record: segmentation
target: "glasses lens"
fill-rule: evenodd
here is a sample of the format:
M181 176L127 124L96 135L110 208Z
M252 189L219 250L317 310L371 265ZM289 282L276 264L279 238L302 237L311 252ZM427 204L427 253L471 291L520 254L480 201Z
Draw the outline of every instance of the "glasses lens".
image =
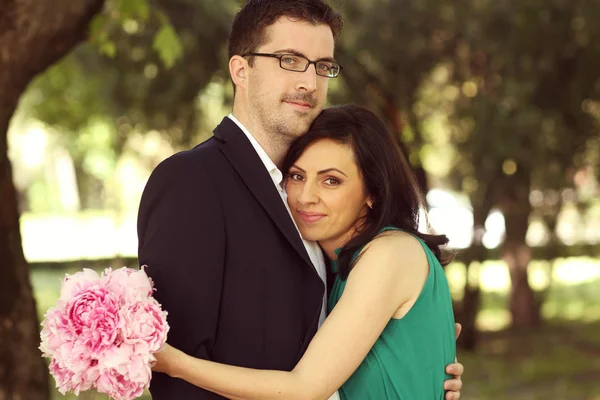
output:
M296 71L305 71L309 61L305 58L297 55L286 54L281 56L280 60L280 64L282 68L289 70Z
M320 75L328 77L335 77L339 76L340 68L339 64L332 62L321 61L317 63L317 73Z

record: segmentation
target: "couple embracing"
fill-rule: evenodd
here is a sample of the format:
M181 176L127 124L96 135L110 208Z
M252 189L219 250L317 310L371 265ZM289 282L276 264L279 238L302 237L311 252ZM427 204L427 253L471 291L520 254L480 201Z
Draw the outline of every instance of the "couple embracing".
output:
M334 43L342 28L341 16L320 0L248 0L236 16L229 40L229 69L235 92L233 111L215 128L213 137L193 149L171 156L153 171L142 197L138 218L139 258L156 285L155 297L169 313L169 344L158 354L150 389L154 400L265 399L429 400L459 399L463 366L455 361L457 332L448 285L442 268L451 258L444 250L447 237L418 232L423 200L409 165L383 123L371 111L350 105L323 109L329 82L343 71L334 57Z

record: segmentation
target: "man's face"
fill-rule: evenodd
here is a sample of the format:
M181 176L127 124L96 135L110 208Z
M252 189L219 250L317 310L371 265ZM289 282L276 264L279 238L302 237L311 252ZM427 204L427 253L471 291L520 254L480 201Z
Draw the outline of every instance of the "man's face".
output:
M281 69L279 59L267 57L255 57L253 67L249 69L247 99L249 117L262 127L265 133L279 140L290 142L295 138L306 133L310 125L322 109L326 98L329 78L317 75L314 63L304 72L298 72ZM254 51L260 53L291 54L301 55L311 60L333 59L334 41L330 27L326 25L313 25L304 21L293 21L286 17L282 17L267 29L267 43Z

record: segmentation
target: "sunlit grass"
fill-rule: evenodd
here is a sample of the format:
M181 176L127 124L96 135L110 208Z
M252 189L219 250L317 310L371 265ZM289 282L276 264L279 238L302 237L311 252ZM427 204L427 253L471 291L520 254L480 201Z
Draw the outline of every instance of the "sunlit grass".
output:
M600 323L586 324L561 321L547 323L541 330L534 332L505 331L501 332L483 333L476 354L459 352L459 360L465 365L466 373L463 397L476 400L540 399L567 400L589 400L600 398L600 386L597 382L600 375Z

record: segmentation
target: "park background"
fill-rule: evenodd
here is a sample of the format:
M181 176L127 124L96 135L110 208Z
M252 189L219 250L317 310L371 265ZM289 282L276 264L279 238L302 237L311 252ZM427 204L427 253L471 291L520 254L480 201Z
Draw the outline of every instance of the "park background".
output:
M463 324L458 354L466 369L462 399L600 399L600 40L600 0L342 0L329 2L345 16L345 27L334 54L344 68L340 77L330 82L329 104L356 103L370 108L385 120L412 164L427 198L431 228L450 237L450 245L459 250L457 260L446 269L455 303L456 320ZM63 276L84 268L137 267L136 212L149 173L163 159L209 138L214 127L231 109L232 90L227 71L226 39L239 0L11 0L0 7L0 400L75 399L57 393L38 352L39 324L45 311L55 303ZM105 399L95 393L84 393L79 399Z

